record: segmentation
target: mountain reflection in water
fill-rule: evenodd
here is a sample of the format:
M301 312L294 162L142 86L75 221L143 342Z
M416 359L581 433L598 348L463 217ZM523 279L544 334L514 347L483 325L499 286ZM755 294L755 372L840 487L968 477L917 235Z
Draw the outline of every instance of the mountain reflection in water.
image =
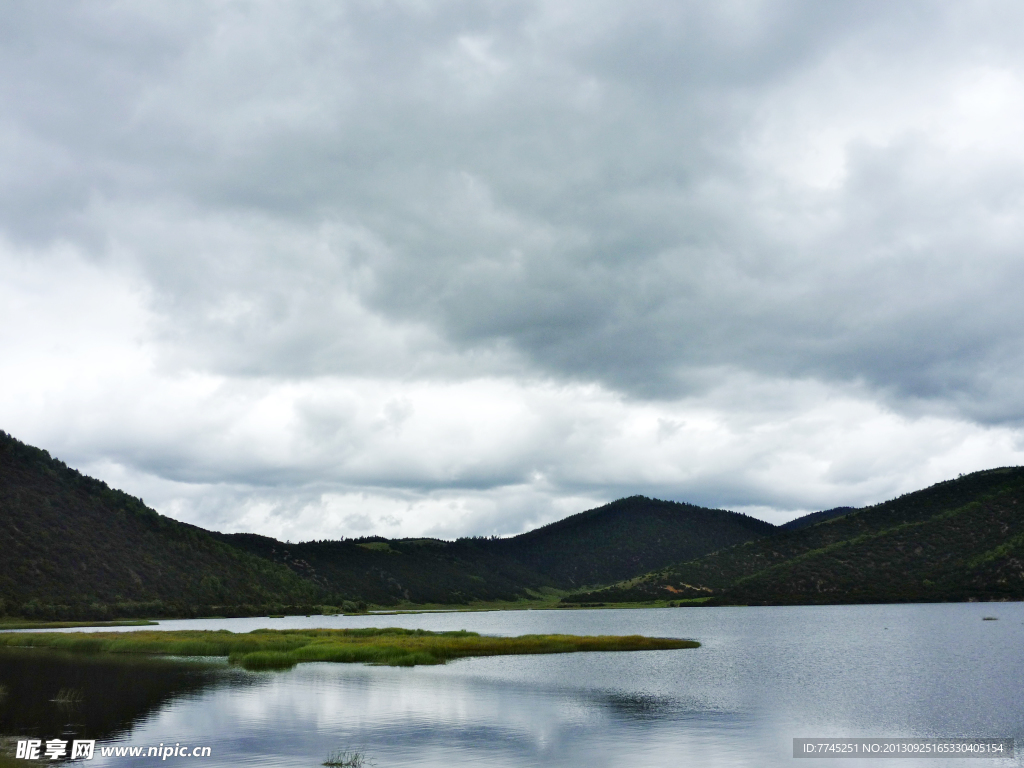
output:
M44 738L62 737L107 740L120 737L175 698L196 695L225 678L211 664L126 655L66 653L34 649L0 648L0 682L6 693L0 700L0 734Z
M593 653L464 659L444 666L400 668L337 664L302 664L286 672L248 673L224 664L13 650L0 654L0 682L9 692L0 707L0 735L83 736L102 742L145 746L177 742L212 747L203 768L239 765L316 768L335 750L360 750L379 768L457 768L461 766L556 766L590 768L697 766L704 768L772 768L793 765L792 739L823 737L973 737L1018 739L1018 756L1011 760L915 759L913 768L1006 768L1024 763L1024 603L572 611L541 611L164 622L161 627L248 631L255 628L397 626L438 630L466 629L497 635L562 632L574 634L637 634L698 639L700 649L630 653ZM98 754L89 767L152 765L154 760L104 757ZM62 707L53 701L63 689L81 689L81 703ZM906 760L871 760L870 768L908 768ZM835 768L834 761L806 759L795 768Z

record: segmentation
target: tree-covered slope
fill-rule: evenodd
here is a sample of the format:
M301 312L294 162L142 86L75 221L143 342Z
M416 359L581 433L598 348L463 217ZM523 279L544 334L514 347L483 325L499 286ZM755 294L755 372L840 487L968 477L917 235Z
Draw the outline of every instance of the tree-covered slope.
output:
M353 597L380 605L393 605L401 602L463 604L473 601L510 601L531 597L531 592L555 585L552 580L485 546L486 540L467 539L451 542L432 539L390 540L378 537L340 541L318 541L290 544L254 534L214 534L222 540L248 552L286 566L318 588L325 602L337 605Z
M517 600L547 588L570 590L586 585L610 584L686 558L697 556L772 532L774 526L740 514L636 496L590 510L515 537L504 539L472 538L449 542L432 539L389 540L381 538L284 544L271 538L247 534L217 534L221 540L291 568L295 573L319 586L330 602L334 595L358 595L366 601L387 605L402 601L421 603L461 603L477 600Z
M751 603L819 603L994 599L1024 599L1024 468L1015 467L978 472L804 528L779 531L772 536L691 560L577 599L610 601L661 598L713 597L718 602Z
M381 605L513 600L552 590L570 590L616 583L611 589L577 593L575 602L709 597L720 603L785 603L1024 598L1024 467L975 473L865 509L842 508L813 514L780 529L744 515L637 496L617 501L509 539L315 541L292 544L257 535L213 533L163 517L137 499L81 474L45 453L0 432L0 612L25 616L72 618L111 615L181 615L232 606L266 611L270 606L329 604L360 600Z
M697 557L772 533L776 529L773 525L743 514L634 495L564 519L512 538L487 542L488 548L512 558L551 579L561 588L578 588L584 585L607 584L629 578L672 563Z
M828 520L848 514L856 510L851 507L839 507L831 509L815 512L808 514L785 523L777 527L782 530L797 530L809 527Z
M117 610L118 604L148 604L148 613L178 612L188 605L260 604L309 602L316 590L285 568L219 542L202 529L169 519L146 507L142 501L77 472L40 450L0 433L0 608L13 614L45 616L54 613L48 606L67 606L56 612L70 616Z
M70 618L110 615L178 615L219 609L258 610L278 605L341 604L346 600L391 605L401 602L444 603L521 599L549 589L569 590L584 584L606 584L764 534L773 526L743 515L638 497L621 500L510 539L394 540L316 541L292 544L253 534L218 534L172 520L144 506L142 501L79 473L41 451L0 432L0 611L26 616Z

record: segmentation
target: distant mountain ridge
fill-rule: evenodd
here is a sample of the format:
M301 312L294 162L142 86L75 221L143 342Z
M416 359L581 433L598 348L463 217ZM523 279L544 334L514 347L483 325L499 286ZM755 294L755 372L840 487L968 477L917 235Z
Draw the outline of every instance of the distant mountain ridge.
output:
M826 516L806 526L792 526L770 536L661 569L603 590L571 596L567 601L622 601L707 598L718 604L760 604L994 600L1024 600L1024 467L1008 467L969 474L874 506Z
M221 540L290 568L297 574L319 585L327 593L359 594L365 599L382 605L404 600L422 603L459 603L474 600L515 600L549 590L572 590L588 585L609 584L677 561L756 538L775 529L772 525L738 513L636 496L616 501L510 538L465 538L450 542L431 539L371 539L287 544L252 534L213 534Z
M640 497L626 498L509 539L462 539L452 542L429 539L318 541L290 544L254 534L219 534L170 519L145 506L142 501L77 472L44 451L0 433L0 614L53 618L102 618L131 615L186 615L274 611L286 606L309 611L317 604L336 606L363 601L381 605L517 600L613 582L764 535L775 527L744 515Z
M431 603L458 604L561 596L566 604L707 599L711 604L868 602L1024 599L1024 467L1011 467L974 473L864 509L842 507L813 513L779 527L738 513L637 496L621 499L510 538L466 538L457 540L369 538L292 544L253 534L221 534L172 520L146 507L142 501L77 472L45 452L0 432L0 615L64 619L146 616L243 615L349 609L364 601L382 606Z
M777 530L774 525L740 513L700 507L683 503L634 496L617 500L598 508L579 513L514 537L488 542L488 546L546 575L562 586L570 588L622 580L678 560L695 557L768 535Z

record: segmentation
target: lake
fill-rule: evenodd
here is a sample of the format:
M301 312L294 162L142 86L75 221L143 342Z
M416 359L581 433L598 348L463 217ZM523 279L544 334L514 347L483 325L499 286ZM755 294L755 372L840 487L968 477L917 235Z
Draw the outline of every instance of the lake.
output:
M0 683L8 693L0 702L0 734L98 739L96 758L82 765L155 765L157 758L101 757L99 746L180 744L211 747L211 757L166 759L208 766L319 766L333 750L357 750L378 766L581 766L588 768L635 766L836 766L835 759L793 759L794 737L960 737L1015 738L1024 753L1024 603L534 611L160 622L163 629L399 626L435 630L466 629L499 636L532 633L623 634L694 638L704 645L693 650L462 659L443 666L402 668L307 663L285 672L250 673L218 663L78 655L14 649L0 654ZM857 759L841 761L837 766L1020 766L1021 755L1013 759ZM80 701L54 702L62 688L79 691Z

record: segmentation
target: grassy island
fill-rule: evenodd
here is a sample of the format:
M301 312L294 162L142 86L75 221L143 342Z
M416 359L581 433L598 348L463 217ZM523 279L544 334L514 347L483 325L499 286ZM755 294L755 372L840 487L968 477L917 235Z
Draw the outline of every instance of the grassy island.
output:
M701 644L693 640L624 636L529 635L514 637L494 637L466 631L433 632L419 629L384 628L348 629L257 630L238 634L227 631L152 631L73 633L16 633L0 635L0 646L41 647L67 651L228 657L230 662L252 670L289 668L300 662L368 663L395 666L412 666L422 664L442 664L450 660L465 657L607 651L632 651L695 648Z

